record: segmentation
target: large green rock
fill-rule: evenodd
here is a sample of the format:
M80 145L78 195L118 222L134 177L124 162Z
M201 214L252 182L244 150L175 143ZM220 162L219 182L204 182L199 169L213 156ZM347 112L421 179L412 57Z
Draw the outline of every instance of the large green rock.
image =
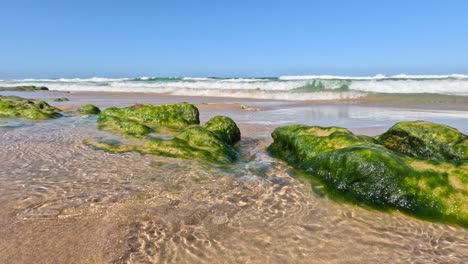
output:
M468 163L464 161L452 162L452 159L443 159L433 160L420 158L424 156L403 155L380 144L385 137L381 136L374 138L356 135L343 128L331 127L327 128L312 126L293 125L277 128L272 135L274 141L268 149L273 155L286 161L295 167L304 171L309 175L319 178L331 192L347 200L381 209L398 209L407 213L423 218L456 223L468 227ZM441 131L446 127L442 125L431 124L434 130ZM444 157L441 153L435 151L431 158L437 153ZM413 150L409 153L418 153ZM418 122L413 123L416 127Z
M59 117L61 116L61 110L57 108L51 106L45 102L41 101L35 102L29 99L19 97L15 96L0 96L0 117L7 118L25 118L35 120L42 120Z
M113 152L120 152L135 151L146 154L159 155L188 159L197 159L219 163L228 163L234 161L238 155L236 144L240 139L240 130L231 118L218 116L211 119L203 126L199 126L199 113L197 108L189 103L178 104L158 106L146 105L139 105L123 108L109 108L101 112L98 120L99 128L119 133L126 137L138 142L137 144L112 144L104 142L86 142L88 144L101 149Z
M98 124L100 129L108 130L134 136L143 136L151 132L159 132L163 129L179 130L188 126L199 124L199 111L195 106L185 103L179 103L181 104L163 105L158 106L150 105L138 105L122 108L116 108L114 107L103 110L99 115Z

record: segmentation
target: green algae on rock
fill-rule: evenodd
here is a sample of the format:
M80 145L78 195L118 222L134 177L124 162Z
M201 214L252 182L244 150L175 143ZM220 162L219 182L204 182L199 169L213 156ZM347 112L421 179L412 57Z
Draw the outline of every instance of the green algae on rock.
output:
M31 86L23 86L5 87L0 87L0 91L39 91L50 90L46 87L40 86L35 86L29 85Z
M58 97L60 98L56 98L52 101L57 102L61 102L70 101L68 98L64 97Z
M468 136L463 134L456 129L448 126L422 121L417 121L413 122L401 122L394 125L385 133L378 137L382 145L392 150L411 157L428 158L438 160L456 161L463 160L468 160Z
M79 108L78 110L81 115L97 115L102 111L99 108L91 104L86 104Z
M380 144L383 137L373 138L354 134L343 128L333 127L327 128L312 126L292 125L278 128L272 134L274 141L269 147L269 151L275 156L283 159L298 169L304 170L307 174L317 177L326 185L328 189L347 200L381 209L398 209L407 213L423 218L460 224L468 227L468 162L450 162L451 159L443 160L431 160L402 155ZM445 126L430 123L433 128L441 130Z
M200 123L199 118L199 111L195 106L185 103L179 103L181 104L163 105L158 106L150 105L138 105L122 108L115 108L117 107L108 108L101 112L99 116L98 123L100 129L107 130L133 136L143 136L151 132L158 132L162 129L169 129L176 130L184 128L191 125L196 125Z
M61 110L50 105L43 101L34 102L33 100L28 99L15 96L0 96L0 117L9 118L25 118L35 120L42 120L59 117L61 116Z
M211 119L203 125L203 128L210 131L214 134L221 140L230 145L235 143L240 140L240 131L239 129L233 120L227 117L221 116L216 116Z
M219 163L228 163L233 161L239 156L235 145L240 139L240 131L234 121L228 117L216 116L202 126L199 125L199 113L197 108L190 104L182 103L178 104L157 106L149 105L139 105L123 108L109 108L101 112L98 119L98 128L120 133L125 136L138 140L139 144L130 145L108 144L104 142L86 142L94 147L112 152L120 152L135 151L146 154L158 155L189 159L197 159Z

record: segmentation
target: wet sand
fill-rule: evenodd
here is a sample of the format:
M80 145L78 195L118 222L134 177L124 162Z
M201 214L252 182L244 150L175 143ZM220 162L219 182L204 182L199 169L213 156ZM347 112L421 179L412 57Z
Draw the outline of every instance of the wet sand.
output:
M68 117L42 122L31 122L23 120L0 120L0 263L377 263L468 263L468 232L464 228L419 220L396 212L386 213L332 201L323 194L320 184L304 180L283 162L270 157L265 149L271 141L270 133L276 126L293 123L345 126L356 132L372 135L380 133L397 121L420 119L446 123L468 133L468 110L461 104L419 102L414 105L399 104L387 105L373 101L315 102L264 101L260 100L169 96L150 94L37 92L16 94L24 97L50 99L51 104L70 111L85 103L92 103L102 107L130 105L136 103L171 103L184 101L197 104L203 122L216 115L228 115L237 122L242 131L241 158L234 165L221 167L193 161L141 155L136 153L110 154L83 146L82 140L91 138L120 139L116 135L96 129L96 117ZM239 104L257 107L259 111L243 111ZM63 96L69 98L69 102L55 103L51 99Z

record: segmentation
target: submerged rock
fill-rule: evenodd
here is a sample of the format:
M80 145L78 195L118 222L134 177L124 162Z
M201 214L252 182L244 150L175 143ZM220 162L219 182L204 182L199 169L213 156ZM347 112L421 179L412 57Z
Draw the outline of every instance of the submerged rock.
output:
M60 98L56 98L52 101L58 102L61 102L70 101L68 98L64 97L58 97Z
M61 110L50 105L43 101L34 102L33 100L15 96L0 96L0 117L7 118L24 118L36 120L42 120L59 117L61 116Z
M179 104L157 106L149 105L139 105L123 108L108 108L100 113L98 121L98 128L120 133L125 136L137 140L139 144L132 145L114 144L108 144L104 142L87 142L89 145L112 152L119 152L136 151L142 153L189 159L199 159L219 163L228 163L234 161L238 155L236 144L240 139L240 130L231 118L218 116L211 119L203 126L199 126L199 113L197 108L190 104L183 103Z
M81 115L97 115L102 111L99 108L91 104L86 104L79 108L78 110Z
M240 104L241 109L247 111L260 111L260 108L251 107L247 105L243 104Z
M40 86L15 86L13 87L0 87L0 91L33 91L50 90L46 87Z
M453 162L453 156L445 154L437 148L431 148L431 155L419 155L418 146L406 145L403 149L416 149L415 151L401 152L396 152L386 147L391 130L377 138L355 135L344 128L332 127L327 128L312 126L292 125L278 128L272 134L274 141L269 147L269 151L274 155L286 161L293 166L321 179L330 191L348 200L381 209L398 209L422 218L457 223L468 227L468 162L464 161ZM458 135L466 140L466 136L455 130L442 125L419 121L406 124L402 127L413 127L421 124L425 127L430 127L432 131L438 131L437 139ZM456 151L448 153L466 153L468 147L462 143ZM423 157L438 157L439 160L423 159ZM399 137L406 137L399 133ZM391 146L399 146L395 143ZM459 138L455 137L456 143Z

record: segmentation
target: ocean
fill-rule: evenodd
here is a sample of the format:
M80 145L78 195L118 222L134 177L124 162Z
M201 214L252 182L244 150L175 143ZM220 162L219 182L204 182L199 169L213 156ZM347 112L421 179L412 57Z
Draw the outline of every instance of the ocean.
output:
M459 74L443 75L408 75L403 74L390 76L380 75L365 77L335 76L327 75L289 76L255 78L227 78L209 77L205 78L181 77L104 78L72 79L61 78L57 79L32 79L0 80L0 86L36 85L47 86L50 90L73 91L126 92L141 92L185 96L201 96L224 97L298 101L317 100L340 100L361 98L371 93L402 94L419 94L423 93L468 96L468 75Z

